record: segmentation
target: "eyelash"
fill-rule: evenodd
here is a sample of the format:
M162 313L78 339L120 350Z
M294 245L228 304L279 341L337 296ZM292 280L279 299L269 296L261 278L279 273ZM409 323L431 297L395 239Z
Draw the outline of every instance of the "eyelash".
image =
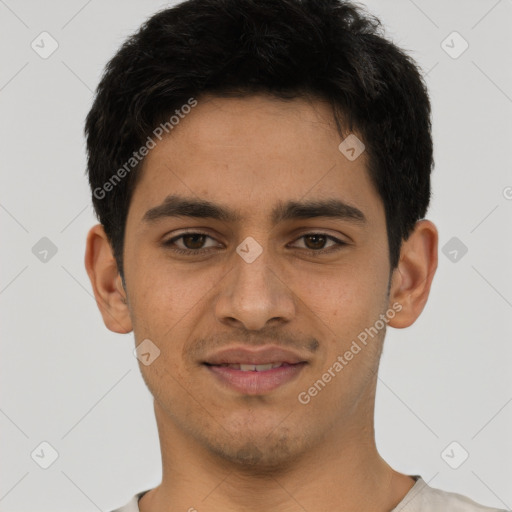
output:
M337 238L322 232L310 232L304 234L297 238L294 242L308 236L318 235L323 236L327 239L336 242L337 245L327 249L321 249L317 250L300 248L313 256L319 256L340 250L344 246L349 244ZM205 233L193 231L194 232L187 232L163 242L164 247L170 247L173 252L183 255L197 255L208 252L212 248L192 250L194 249L184 249L173 247L171 247L174 242L185 237L185 236L196 235L204 236L211 239L214 238Z

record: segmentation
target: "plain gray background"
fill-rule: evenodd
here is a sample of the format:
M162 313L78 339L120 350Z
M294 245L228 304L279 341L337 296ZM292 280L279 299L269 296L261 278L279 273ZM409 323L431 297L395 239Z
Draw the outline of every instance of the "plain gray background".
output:
M150 15L168 4L159 1L67 0L56 1L0 0L0 124L1 158L0 216L3 261L0 270L1 341L0 396L0 511L108 511L124 503L137 492L159 484L161 473L159 445L150 395L143 382L133 352L133 335L113 335L102 323L83 264L86 232L95 222L85 175L83 123L104 66L126 37ZM429 302L416 324L405 330L389 329L381 366L376 408L377 444L382 455L397 471L421 475L432 486L464 494L491 507L512 507L512 326L512 164L512 61L512 1L372 0L365 5L382 20L389 36L417 60L426 76L432 99L436 170L433 174L433 201L428 215L440 231L440 259ZM31 46L32 41L48 50L53 43L40 32L47 31L60 46L45 60ZM47 470L35 462L51 455L41 442L51 443L59 456ZM49 238L58 252L41 255L40 238ZM466 451L470 456L456 469L451 468L462 460Z

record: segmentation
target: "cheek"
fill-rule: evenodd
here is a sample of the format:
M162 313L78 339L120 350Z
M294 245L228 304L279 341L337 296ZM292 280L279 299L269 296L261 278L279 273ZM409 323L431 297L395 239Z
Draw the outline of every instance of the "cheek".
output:
M380 313L383 306L387 288L387 280L377 264L370 265L360 261L359 263L341 265L318 272L305 272L295 276L294 280L295 284L290 287L298 296L305 307L310 310L309 314L315 322L322 321L333 333L352 334L354 330L364 328L370 320L373 323Z
M200 315L204 315L208 302L208 298L215 290L222 278L223 273L192 266L186 269L184 265L178 265L163 257L159 256L151 258L140 258L134 261L130 269L129 280L129 292L133 326L136 338L141 336L160 339L162 344L169 339L178 339L175 334L184 326L189 326Z

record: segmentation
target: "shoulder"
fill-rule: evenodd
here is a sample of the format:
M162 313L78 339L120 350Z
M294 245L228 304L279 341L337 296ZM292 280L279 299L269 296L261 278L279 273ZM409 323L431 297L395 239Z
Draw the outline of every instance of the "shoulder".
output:
M503 509L499 509L487 507L477 503L469 498L459 494L430 487L420 476L415 484L399 504L392 512L437 512L441 511L446 512L507 512Z
M145 493L149 491L150 490L146 490L140 492L134 496L133 496L131 500L123 506L112 511L113 512L139 512L139 508L138 503L140 499Z

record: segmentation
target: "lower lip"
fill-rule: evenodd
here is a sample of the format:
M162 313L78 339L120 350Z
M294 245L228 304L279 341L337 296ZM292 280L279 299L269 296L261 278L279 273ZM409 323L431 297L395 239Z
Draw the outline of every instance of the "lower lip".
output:
M282 385L294 379L300 372L306 363L302 363L292 364L264 371L244 371L223 366L215 366L205 365L216 377L233 389L247 395L258 395L270 392Z

